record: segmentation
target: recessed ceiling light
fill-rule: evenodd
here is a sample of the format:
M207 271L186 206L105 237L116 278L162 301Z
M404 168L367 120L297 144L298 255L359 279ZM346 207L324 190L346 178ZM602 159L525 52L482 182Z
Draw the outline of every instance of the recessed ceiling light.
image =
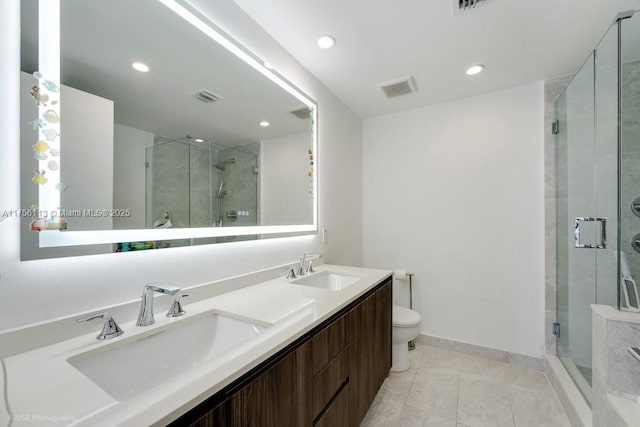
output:
M481 72L485 69L485 66L481 64L477 64L468 68L466 72L467 75L475 75Z
M198 143L200 143L204 142L204 139L200 138L195 138L195 140L194 141Z
M318 46L319 47L323 49L328 49L332 47L336 44L336 42L335 38L329 35L323 35L318 38L316 42Z
M267 127L271 125L270 124L268 121L263 121L259 122L259 125L263 127Z
M150 71L150 69L146 64L138 62L134 62L136 63L132 63L132 68L140 72L144 72L145 73Z

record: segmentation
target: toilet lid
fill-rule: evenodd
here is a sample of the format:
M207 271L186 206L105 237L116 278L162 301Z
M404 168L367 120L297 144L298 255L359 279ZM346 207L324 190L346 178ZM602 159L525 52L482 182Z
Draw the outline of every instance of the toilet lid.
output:
M415 326L419 324L421 320L420 314L415 311L409 309L401 306L393 305L392 318L392 322L393 326L404 327L410 327Z

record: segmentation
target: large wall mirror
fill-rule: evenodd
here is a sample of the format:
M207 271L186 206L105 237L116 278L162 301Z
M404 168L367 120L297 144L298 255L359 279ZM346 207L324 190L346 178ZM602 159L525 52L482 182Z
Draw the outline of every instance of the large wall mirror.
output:
M21 79L21 190L23 259L216 243L317 231L316 125L317 103L202 16L185 1L163 0L22 0Z

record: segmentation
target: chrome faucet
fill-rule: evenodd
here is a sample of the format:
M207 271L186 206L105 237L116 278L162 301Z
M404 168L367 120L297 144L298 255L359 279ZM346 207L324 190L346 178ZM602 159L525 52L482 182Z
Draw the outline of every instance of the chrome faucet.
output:
M312 261L323 256L320 253L316 254L304 253L300 260L299 265L297 271L297 275L300 276L314 272L312 264ZM304 265L307 260L310 262L305 270Z
M198 294L194 293L184 293L182 294L177 294L171 306L166 315L169 318L173 318L183 316L186 312L183 308L180 300L184 297L188 297L193 296Z
M306 260L307 254L308 253L303 253L302 257L299 258L299 265L297 271L297 276L301 276L305 274L304 271L304 264Z
M147 326L153 324L155 321L153 311L153 297L155 292L171 295L174 295L180 291L180 288L170 285L158 283L152 283L144 286L139 316L136 325L139 326Z
M297 279L297 274L296 276L295 269L293 268L287 268L288 272L286 278L286 279L291 280Z
M99 340L105 340L114 338L119 336L124 333L114 320L109 312L103 312L97 314L77 319L76 321L79 323L84 323L99 318L104 320L103 328L100 334L96 338Z

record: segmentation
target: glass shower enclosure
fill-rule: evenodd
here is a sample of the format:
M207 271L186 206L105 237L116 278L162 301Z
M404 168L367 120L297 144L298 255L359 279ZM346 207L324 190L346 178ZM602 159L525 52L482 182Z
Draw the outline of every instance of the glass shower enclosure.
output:
M556 102L556 160L557 312L557 346L558 356L587 401L591 404L591 376L592 340L591 304L615 305L621 310L639 311L635 279L640 276L640 197L640 151L640 15L627 13L614 22Z
M146 149L146 175L146 228L169 228L244 226L257 225L258 211L258 156L255 151L259 149L258 143L247 146L232 148L204 140L187 136L182 138L170 140L158 138L154 145ZM229 240L229 238L200 239L196 242L186 241L171 241L172 246L197 243L202 244Z

